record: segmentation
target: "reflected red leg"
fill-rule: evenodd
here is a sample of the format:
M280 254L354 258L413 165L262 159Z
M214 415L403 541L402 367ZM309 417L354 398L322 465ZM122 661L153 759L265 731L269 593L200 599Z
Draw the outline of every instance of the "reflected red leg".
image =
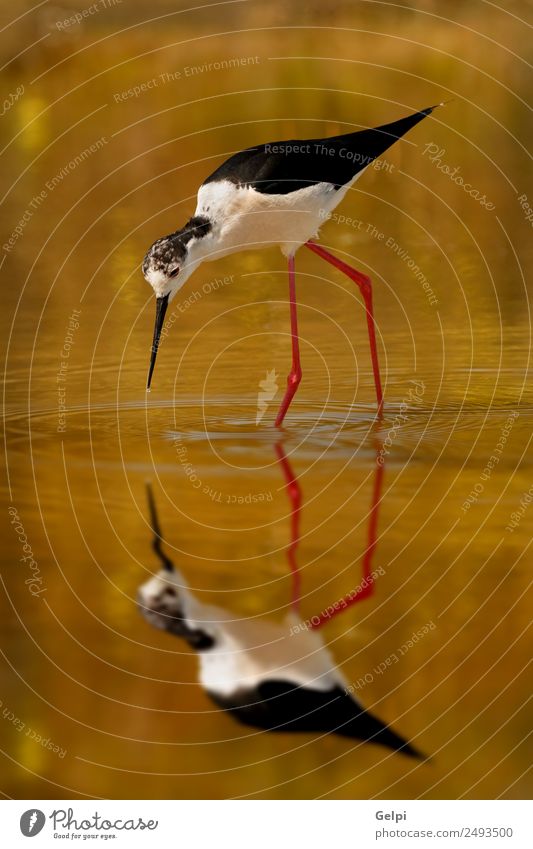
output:
M299 612L301 588L301 579L296 557L296 551L299 543L300 533L300 515L302 499L302 495L300 487L281 443L277 443L275 449L286 481L288 494L291 505L291 531L290 544L287 550L287 559L292 577L291 600L292 607L295 612Z
M378 415L382 416L383 406L383 397L379 367L372 298L372 286L370 278L366 275L354 269L346 263L333 255L323 247L314 242L308 241L305 246L311 250L345 274L357 284L363 296L365 302L368 332L378 409Z
M343 612L354 604L372 595L374 591L374 581L372 575L372 564L377 542L377 533L380 503L383 484L384 464L379 462L379 445L376 445L376 466L367 535L367 543L362 562L362 577L359 585L339 602L339 607L330 612L330 608L311 618L320 620L310 626L314 629L319 628L338 614Z
M279 427L282 423L287 411L300 383L302 375L300 360L297 319L297 309L295 285L295 263L293 255L288 258L289 289L291 329L292 347L292 367L287 379L287 388L275 421L275 425Z

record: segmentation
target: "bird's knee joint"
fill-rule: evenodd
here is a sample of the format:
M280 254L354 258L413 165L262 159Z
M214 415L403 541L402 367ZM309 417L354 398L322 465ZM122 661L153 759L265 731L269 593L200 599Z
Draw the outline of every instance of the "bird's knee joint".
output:
M287 378L287 382L290 387L297 387L300 383L302 376L302 372L301 370L291 371Z
M368 296L372 295L372 286L371 279L365 275L362 275L362 278L360 282L360 288L363 295Z

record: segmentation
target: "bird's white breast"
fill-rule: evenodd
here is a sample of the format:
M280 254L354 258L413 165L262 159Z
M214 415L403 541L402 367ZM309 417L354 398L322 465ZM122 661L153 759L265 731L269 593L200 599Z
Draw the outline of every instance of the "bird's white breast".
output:
M217 623L215 634L215 647L199 654L201 682L206 689L224 695L231 695L240 689L253 687L265 680L281 680L325 692L335 686L343 685L344 681L321 637L317 632L304 630L292 633L290 629L290 622L280 623L258 620L232 620Z
M229 181L224 180L208 183L200 187L195 215L208 217L214 225L212 231L203 243L212 255L202 257L213 259L235 251L279 245L286 255L291 254L312 237L316 236L320 227L344 196L354 181L336 190L331 183L320 182L287 194L269 194L259 192L252 187L239 187Z

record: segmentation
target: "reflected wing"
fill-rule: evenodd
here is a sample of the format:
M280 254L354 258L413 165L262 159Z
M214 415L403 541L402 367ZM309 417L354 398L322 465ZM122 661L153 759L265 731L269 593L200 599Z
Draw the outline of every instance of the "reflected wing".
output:
M396 734L393 730L363 708L339 687L323 691L295 685L281 680L264 681L254 688L241 689L230 696L224 696L210 691L209 695L217 704L244 724L270 731L285 732L334 733L340 736L377 743L416 758L423 757L409 742Z

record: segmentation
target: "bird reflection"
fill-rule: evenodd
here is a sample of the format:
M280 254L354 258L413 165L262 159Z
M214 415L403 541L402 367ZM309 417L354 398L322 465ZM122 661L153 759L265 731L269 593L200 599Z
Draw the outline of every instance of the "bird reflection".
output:
M291 510L291 532L286 554L292 580L290 611L283 622L255 618L239 619L226 609L199 601L189 588L184 577L164 551L162 533L151 486L146 486L153 537L152 547L161 563L160 571L139 587L138 602L142 614L151 625L183 639L198 654L200 684L214 703L245 725L274 732L332 733L341 737L370 741L414 757L421 757L413 746L363 707L350 691L320 633L324 623L373 593L372 562L376 548L377 525L384 467L376 462L366 548L362 565L362 579L355 592L303 623L299 615L301 578L296 559L298 545L302 492L280 441L276 446L277 459L285 479Z

